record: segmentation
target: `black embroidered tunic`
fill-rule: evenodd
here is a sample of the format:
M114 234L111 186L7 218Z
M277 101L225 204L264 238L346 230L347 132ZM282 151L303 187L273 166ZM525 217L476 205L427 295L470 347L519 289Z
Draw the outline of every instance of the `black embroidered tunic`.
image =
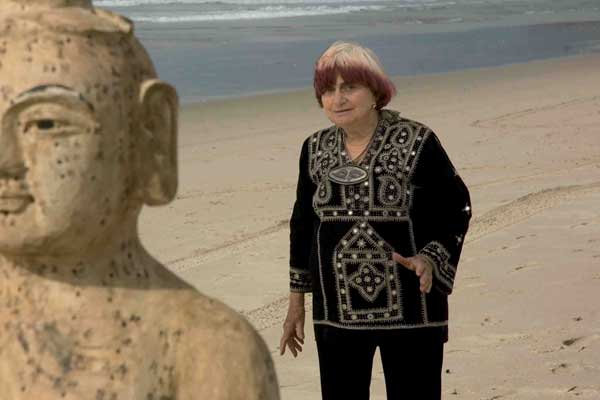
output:
M313 292L313 318L315 324L326 324L347 329L392 329L447 326L448 314L447 297L452 291L457 265L471 214L469 193L434 133L422 124L399 116L397 112L382 109L376 131L363 160L355 166L346 156L343 131L334 126L315 133L304 142L301 153L297 196L290 224L290 262L291 292ZM419 280L414 272L391 260L394 250L406 257L422 254L433 265L433 287L429 294L421 294Z

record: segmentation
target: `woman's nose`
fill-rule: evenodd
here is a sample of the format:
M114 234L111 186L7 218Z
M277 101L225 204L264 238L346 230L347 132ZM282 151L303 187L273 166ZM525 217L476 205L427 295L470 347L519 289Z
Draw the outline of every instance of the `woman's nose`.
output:
M336 90L334 94L334 100L335 104L344 104L346 100L345 96L344 95L341 90L337 89Z

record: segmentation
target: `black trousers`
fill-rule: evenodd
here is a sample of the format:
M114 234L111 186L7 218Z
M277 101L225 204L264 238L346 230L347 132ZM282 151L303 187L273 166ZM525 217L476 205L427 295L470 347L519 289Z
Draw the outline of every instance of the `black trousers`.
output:
M319 359L322 396L323 400L368 400L375 349L379 347L382 361L388 400L441 400L441 382L444 340L442 330L438 328L426 328L387 330L354 330L338 328L322 325L315 325L315 335Z

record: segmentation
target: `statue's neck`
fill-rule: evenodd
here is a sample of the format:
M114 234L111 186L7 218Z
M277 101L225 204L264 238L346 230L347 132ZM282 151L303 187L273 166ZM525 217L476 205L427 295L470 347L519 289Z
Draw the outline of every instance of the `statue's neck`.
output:
M139 240L136 230L132 229L121 229L113 234L103 245L94 248L68 254L0 254L0 295L19 287L34 291L40 288L47 291L60 291L70 288L78 290L89 288L105 288L116 289L120 288L145 289L160 287L174 287L181 286L180 282L145 251Z

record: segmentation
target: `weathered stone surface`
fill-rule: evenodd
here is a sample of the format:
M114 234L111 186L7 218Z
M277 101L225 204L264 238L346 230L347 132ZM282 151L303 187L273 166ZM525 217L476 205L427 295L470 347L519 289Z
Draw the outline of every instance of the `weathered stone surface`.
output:
M92 8L89 0L0 1L0 399L156 400L179 399L279 399L278 388L270 355L263 341L248 323L228 307L202 295L169 272L143 249L136 230L137 218L142 205L164 205L173 199L177 185L177 94L171 86L157 79L151 61L133 34L132 23L116 15Z

